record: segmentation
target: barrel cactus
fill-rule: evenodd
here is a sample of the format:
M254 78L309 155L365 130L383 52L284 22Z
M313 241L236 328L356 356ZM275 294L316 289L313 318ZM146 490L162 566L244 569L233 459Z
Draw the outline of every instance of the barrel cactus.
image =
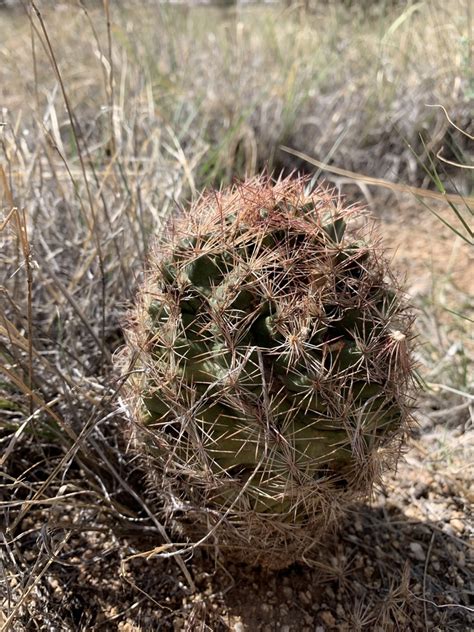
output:
M412 372L410 346L412 318L374 236L373 226L359 207L347 207L328 190L318 188L308 193L305 179L272 180L261 177L206 196L170 222L150 259L150 266L131 319L126 355L130 372L127 395L134 415L136 444L161 507L181 541L214 548L229 558L280 569L298 560L309 560L351 502L368 494L386 466L393 464L409 425Z

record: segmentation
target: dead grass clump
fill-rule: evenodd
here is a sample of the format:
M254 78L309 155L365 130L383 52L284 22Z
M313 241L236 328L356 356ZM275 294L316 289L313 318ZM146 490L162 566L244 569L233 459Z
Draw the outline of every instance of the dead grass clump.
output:
M120 155L135 156L135 168L145 156L138 150L152 143L144 155L152 159L154 139L162 135L169 158L186 163L196 185L227 182L235 175L251 175L263 165L277 168L306 167L278 150L282 143L346 169L413 183L428 183L422 165L428 164L428 152L443 147L446 158L456 158L457 146L468 150L466 139L456 133L439 109L427 105L442 103L458 126L472 133L470 109L473 87L471 42L468 1L458 0L448 3L404 5L381 4L369 13L355 5L349 8L338 2L318 3L311 13L302 15L296 7L242 7L226 10L209 7L195 9L134 2L111 9L112 39L107 38L107 19L97 6L84 11L66 7L53 11L43 8L51 39L77 120L95 163L107 163L107 151L124 148ZM3 63L2 103L10 112L23 112L17 128L29 127L31 108L37 98L46 114L43 123L58 146L74 153L69 118L63 116L61 94L39 40L32 39L28 22L17 16L3 18ZM37 63L29 63L33 43ZM430 138L425 147L419 135ZM88 32L85 42L77 38Z

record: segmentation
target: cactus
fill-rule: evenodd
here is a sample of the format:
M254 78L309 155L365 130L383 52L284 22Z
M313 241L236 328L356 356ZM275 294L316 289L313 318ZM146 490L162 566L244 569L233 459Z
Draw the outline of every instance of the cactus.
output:
M148 279L140 292L128 334L127 360L135 363L128 380L129 397L136 421L136 447L146 458L146 472L165 513L190 543L212 546L230 558L277 569L312 556L350 503L367 495L385 467L393 462L409 425L412 370L410 347L412 318L373 234L373 226L359 207L348 207L322 187L308 193L305 179L272 180L261 177L206 196L173 221L151 257Z

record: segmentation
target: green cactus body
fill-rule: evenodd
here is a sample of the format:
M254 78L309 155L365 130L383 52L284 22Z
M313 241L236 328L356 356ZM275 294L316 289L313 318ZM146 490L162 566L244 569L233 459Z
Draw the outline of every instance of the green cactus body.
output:
M278 568L299 559L321 540L350 501L369 493L374 479L400 444L407 427L411 368L409 349L411 319L376 244L372 243L367 226L361 227L359 209L346 209L321 188L306 196L303 181L256 180L206 198L177 221L154 261L135 316L136 327L130 334L130 347L138 358L139 370L132 377L139 450L148 455L150 477L161 491L165 510L179 522L173 508L188 516L180 525L191 539L210 540L224 553L240 559L240 551L255 547L255 562Z

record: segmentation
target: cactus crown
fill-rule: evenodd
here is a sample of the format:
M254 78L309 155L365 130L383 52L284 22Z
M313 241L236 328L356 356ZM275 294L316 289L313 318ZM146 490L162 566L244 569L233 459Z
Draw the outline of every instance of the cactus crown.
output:
M368 492L387 459L396 452L409 418L408 391L412 373L408 346L411 318L359 207L346 208L331 193L320 188L307 195L304 180L256 179L221 193L206 196L174 222L152 259L149 279L142 291L130 344L138 354L141 372L134 375L134 396L141 448L149 455L150 476L163 490L166 507L175 518L179 514L186 533L202 538L209 530L222 549L248 557L249 547L255 549L254 561L272 566L283 566L297 559L325 533L347 503Z

